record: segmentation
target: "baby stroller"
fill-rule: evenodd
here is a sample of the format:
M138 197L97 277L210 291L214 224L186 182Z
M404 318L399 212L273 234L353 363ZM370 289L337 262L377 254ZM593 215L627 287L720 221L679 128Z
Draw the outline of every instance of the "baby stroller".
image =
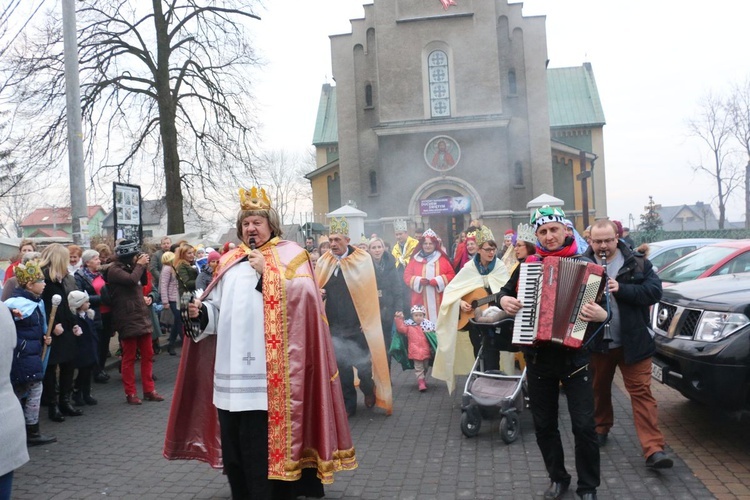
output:
M511 344L514 320L510 317L493 321L492 315L483 318L471 319L470 324L482 334L482 343L471 371L466 382L462 398L461 430L466 437L475 437L479 432L483 418L492 419L500 417L499 427L502 440L507 444L514 442L518 437L520 430L520 423L518 415L526 405L525 389L526 371L525 367L520 375L508 375L499 370L484 370L483 350L493 348L502 351L518 352L518 348Z

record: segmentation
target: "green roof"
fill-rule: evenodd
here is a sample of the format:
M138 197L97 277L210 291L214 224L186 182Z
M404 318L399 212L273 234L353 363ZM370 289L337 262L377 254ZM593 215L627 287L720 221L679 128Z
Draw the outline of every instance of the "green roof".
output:
M605 119L592 69L590 63L584 63L582 67L552 68L547 69L550 127L567 127L600 126L605 124Z
M336 88L328 84L324 84L322 88L313 139L312 143L316 146L327 144L334 144L338 142L337 114L336 103Z

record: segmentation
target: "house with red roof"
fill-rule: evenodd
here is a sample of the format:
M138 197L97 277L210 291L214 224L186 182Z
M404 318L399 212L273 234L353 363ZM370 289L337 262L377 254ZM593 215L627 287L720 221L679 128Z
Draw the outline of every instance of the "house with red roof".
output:
M70 207L49 207L36 209L23 220L20 225L23 231L23 237L72 237L72 220ZM101 235L101 227L102 221L107 214L101 205L99 205L87 206L88 224L88 234L92 237Z

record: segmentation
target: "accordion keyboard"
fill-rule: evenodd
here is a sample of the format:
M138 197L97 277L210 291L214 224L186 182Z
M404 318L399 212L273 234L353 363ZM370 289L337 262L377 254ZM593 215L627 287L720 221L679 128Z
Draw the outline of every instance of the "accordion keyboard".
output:
M520 265L517 299L524 305L516 315L514 326L512 344L532 344L535 339L536 326L539 316L539 309L537 304L538 296L538 288L543 269L542 262L536 262L532 263L524 263Z

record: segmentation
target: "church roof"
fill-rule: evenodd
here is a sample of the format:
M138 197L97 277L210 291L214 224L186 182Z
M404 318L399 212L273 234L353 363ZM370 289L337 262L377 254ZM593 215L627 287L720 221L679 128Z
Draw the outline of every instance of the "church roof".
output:
M336 88L328 84L324 84L322 87L314 133L312 144L316 146L328 144L334 144L338 142L338 137L336 100Z
M592 68L590 63L584 63L581 67L547 68L550 127L567 127L600 126L605 124L605 119Z

